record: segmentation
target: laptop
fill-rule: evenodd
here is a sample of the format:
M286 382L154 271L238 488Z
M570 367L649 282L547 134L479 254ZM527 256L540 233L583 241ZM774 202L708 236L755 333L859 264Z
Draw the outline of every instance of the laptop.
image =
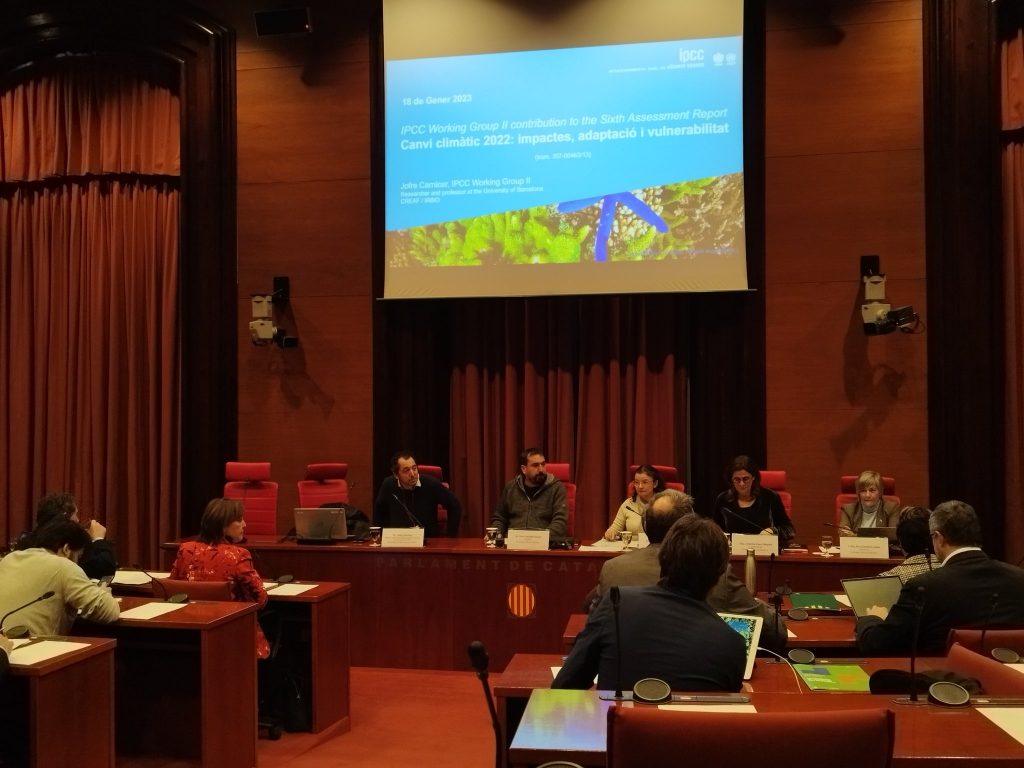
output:
M336 508L294 508L294 525L297 543L317 543L326 544L347 538L347 522L344 510Z
M878 538L885 537L891 542L897 542L896 527L862 527L857 529L857 537L874 537Z
M746 649L746 664L743 679L749 680L752 674L761 632L763 627L764 617L740 614L721 613L717 614L733 629L743 637Z
M855 616L859 618L867 615L867 609L874 605L890 608L898 600L902 587L902 582L898 576L882 576L878 577L869 577L842 579L841 581Z

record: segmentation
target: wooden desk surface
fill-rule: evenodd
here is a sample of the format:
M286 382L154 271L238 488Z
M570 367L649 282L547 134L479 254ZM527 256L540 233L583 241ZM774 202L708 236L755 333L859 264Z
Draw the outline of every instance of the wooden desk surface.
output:
M892 697L850 693L801 695L757 692L750 695L758 712L794 712L880 708L892 709L897 715L893 766L934 766L942 764L969 764L971 768L1018 767L1024 764L1024 746L992 723L972 707L961 709L940 708L932 705L906 706L895 704ZM509 762L513 765L533 765L555 759L569 760L585 766L605 766L607 709L612 706L635 706L631 703L618 704L600 700L595 691L536 690L532 694L509 751Z
M5 682L0 700L0 741L10 753L3 756L13 765L22 764L35 768L70 765L86 768L111 768L115 763L114 728L114 640L103 638L75 637L66 639L87 646L50 659L30 664L18 663L15 652L10 669L10 678ZM88 715L83 717L82 696L88 696Z

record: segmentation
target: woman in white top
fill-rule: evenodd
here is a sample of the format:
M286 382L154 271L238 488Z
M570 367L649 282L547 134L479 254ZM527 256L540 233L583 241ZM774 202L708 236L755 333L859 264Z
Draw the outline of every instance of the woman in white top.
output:
M633 480L634 493L621 504L613 521L604 534L604 538L608 540L614 540L624 529L638 536L643 530L643 516L654 494L665 489L659 470L649 465L644 464L639 466L635 472Z

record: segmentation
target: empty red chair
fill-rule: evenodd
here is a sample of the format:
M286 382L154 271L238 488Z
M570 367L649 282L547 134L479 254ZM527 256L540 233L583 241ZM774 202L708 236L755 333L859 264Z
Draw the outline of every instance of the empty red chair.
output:
M226 462L226 482L224 488L224 497L243 502L247 535L277 535L277 510L278 484L270 480L270 470L271 466L269 462Z
M792 506L792 496L786 489L786 470L760 470L760 486L774 491L778 494L787 514L792 520L791 504Z
M976 679L980 684L984 694L996 696L1015 696L1024 695L1024 675L1009 666L1003 664L990 657L974 652L955 642L949 650L943 666L945 670L964 677Z
M306 478L297 482L299 502L300 506L306 508L315 508L325 504L337 502L349 504L349 490L347 480L348 463L315 463L307 465Z
M556 463L548 462L546 465L546 471L560 480L565 488L567 503L567 536L573 536L574 527L577 487L575 483L571 482L571 472L569 463Z
M684 712L641 707L613 707L608 710L607 741L607 765L611 768L645 768L649 766L694 765L734 766L755 763L761 768L815 768L826 764L831 768L886 768L892 764L896 715L890 710L878 708L837 711L810 711L738 713ZM799 728L800 747L796 749L757 749L757 745L771 744L782 733L793 734L795 726Z

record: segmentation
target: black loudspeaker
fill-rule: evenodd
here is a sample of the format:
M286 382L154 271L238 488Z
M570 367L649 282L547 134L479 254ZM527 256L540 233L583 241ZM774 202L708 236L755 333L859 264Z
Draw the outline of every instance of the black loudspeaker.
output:
M293 8L253 12L257 36L262 37L269 36L304 35L312 32L311 10L307 7L297 7Z

